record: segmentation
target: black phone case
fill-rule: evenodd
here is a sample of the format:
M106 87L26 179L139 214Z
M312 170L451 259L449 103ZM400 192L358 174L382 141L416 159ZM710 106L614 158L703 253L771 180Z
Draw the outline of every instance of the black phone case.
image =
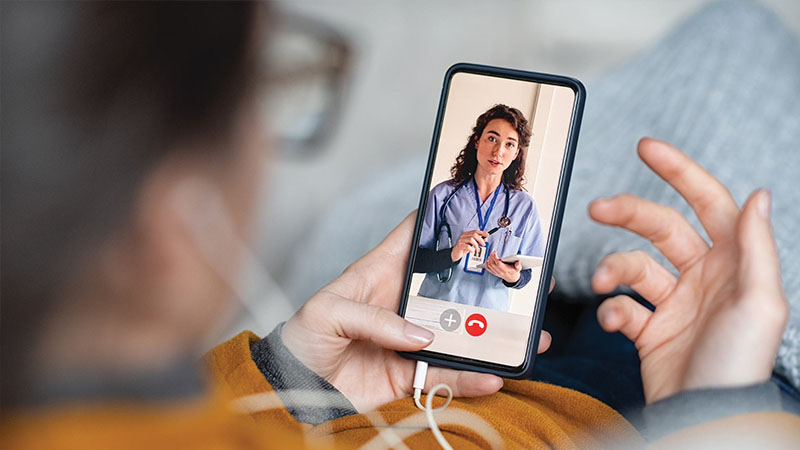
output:
M519 366L514 367L424 350L417 352L397 352L402 356L409 359L425 361L436 366L495 374L502 377L522 379L530 377L533 371L552 273L567 194L584 106L586 94L585 88L579 80L563 76L517 70L467 63L457 63L447 70L438 108L437 116L418 211L425 211L446 102L452 77L457 73L463 72L570 87L575 93L575 98L559 184L557 191L550 231L532 321L532 326L524 362ZM398 312L404 318L407 305L414 261L419 241L422 223L422 214L417 214L415 228L401 301Z

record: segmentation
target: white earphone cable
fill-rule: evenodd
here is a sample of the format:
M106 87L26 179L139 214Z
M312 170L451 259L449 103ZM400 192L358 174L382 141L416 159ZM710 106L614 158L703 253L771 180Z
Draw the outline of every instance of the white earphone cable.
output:
M442 411L448 407L453 397L453 390L446 384L442 383L435 386L430 389L427 395L426 401L424 407L420 401L427 375L428 363L423 361L417 361L413 385L414 392L413 397L416 406L425 412L429 427L437 441L444 450L453 450L451 445L447 441L440 430L433 414L436 412ZM433 399L436 393L442 389L446 390L448 394L444 405L435 409L433 407Z

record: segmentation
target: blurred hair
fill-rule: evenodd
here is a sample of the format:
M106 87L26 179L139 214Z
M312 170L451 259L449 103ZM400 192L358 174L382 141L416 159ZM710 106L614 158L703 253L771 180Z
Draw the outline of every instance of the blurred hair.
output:
M521 190L524 181L525 161L531 136L530 123L518 109L498 103L478 117L472 133L466 145L459 154L451 170L451 183L457 186L470 179L474 174L477 168L477 144L487 124L492 120L499 119L507 121L516 131L519 137L518 154L515 159L503 173L503 183L510 189Z
M163 2L77 2L73 3L3 2L2 7L2 177L2 298L0 368L3 406L15 403L25 396L26 356L34 344L40 324L75 265L126 221L137 188L148 170L187 140L205 140L217 145L189 147L212 157L224 157L224 144L231 136L234 116L254 82L258 62L253 40L256 4L233 2L203 3Z

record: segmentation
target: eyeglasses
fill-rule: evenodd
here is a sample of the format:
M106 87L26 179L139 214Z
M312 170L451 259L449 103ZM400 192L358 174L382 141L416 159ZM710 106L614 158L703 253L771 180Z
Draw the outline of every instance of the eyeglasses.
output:
M348 41L338 32L329 26L313 19L283 12L277 12L275 17L270 21L269 44L263 53L269 70L266 76L267 88L264 114L283 154L292 157L304 157L317 153L330 135L340 115L351 59L351 50Z

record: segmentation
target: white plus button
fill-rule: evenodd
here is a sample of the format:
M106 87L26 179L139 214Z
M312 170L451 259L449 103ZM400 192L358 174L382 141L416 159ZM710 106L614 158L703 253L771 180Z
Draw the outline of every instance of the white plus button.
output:
M440 314L438 322L442 329L449 332L453 332L457 330L461 321L461 317L458 311L454 309L447 309Z

